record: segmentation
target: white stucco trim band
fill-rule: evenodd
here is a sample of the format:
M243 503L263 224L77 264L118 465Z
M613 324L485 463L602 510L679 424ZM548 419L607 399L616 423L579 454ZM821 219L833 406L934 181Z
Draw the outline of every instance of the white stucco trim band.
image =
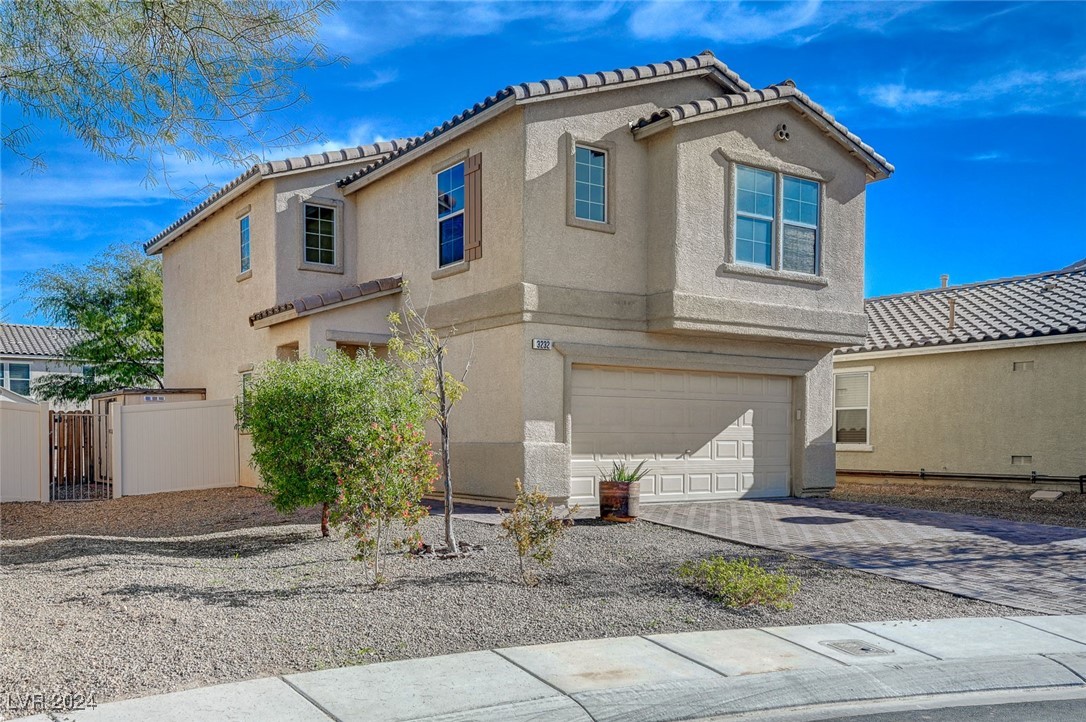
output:
M835 354L833 361L835 365L874 359L973 351L979 351L1081 342L1086 343L1086 333L1074 333L1054 336L1038 336L1026 338L938 345L874 351L839 353Z

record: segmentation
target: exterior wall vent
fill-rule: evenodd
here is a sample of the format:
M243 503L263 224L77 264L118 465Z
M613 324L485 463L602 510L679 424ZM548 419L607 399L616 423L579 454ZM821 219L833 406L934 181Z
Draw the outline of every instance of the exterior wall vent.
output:
M1032 465L1032 455L1011 455L1011 465Z
M1017 361L1013 362L1013 371L1017 372L1024 371L1032 371L1034 368L1034 361L1030 360L1028 361Z

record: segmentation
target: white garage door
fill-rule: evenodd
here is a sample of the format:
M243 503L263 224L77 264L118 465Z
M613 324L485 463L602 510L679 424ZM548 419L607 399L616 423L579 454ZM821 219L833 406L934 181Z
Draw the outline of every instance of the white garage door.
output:
M787 496L789 492L792 405L790 378L776 376L723 374L597 366L574 366L572 385L572 501L597 501L599 470L609 470L616 459L636 463L644 459L649 472L640 485L643 502Z

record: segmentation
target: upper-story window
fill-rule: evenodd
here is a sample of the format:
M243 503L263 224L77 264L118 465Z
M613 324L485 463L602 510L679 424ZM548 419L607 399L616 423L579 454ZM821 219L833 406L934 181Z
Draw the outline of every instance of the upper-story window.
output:
M736 177L735 262L808 274L818 274L819 218L819 183L812 181L744 166L737 166Z
M0 385L15 393L25 396L29 396L31 389L31 368L29 363L0 363Z
M464 261L464 220L465 198L465 164L461 162L437 174L437 209L439 266L443 266Z
M246 215L240 219L239 225L240 263L240 272L244 273L250 270L251 266L250 255L250 223L249 216Z
M336 252L336 216L334 208L320 205L304 204L304 263L333 266L337 265Z
M575 151L575 218L600 223L606 223L608 219L607 198L607 151L581 145L577 145Z

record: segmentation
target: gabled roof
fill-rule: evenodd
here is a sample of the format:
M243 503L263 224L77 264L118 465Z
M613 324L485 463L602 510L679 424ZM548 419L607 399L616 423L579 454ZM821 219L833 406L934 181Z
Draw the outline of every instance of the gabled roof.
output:
M183 233L194 220L201 219L229 200L240 190L249 188L264 179L294 172L372 158L396 151L408 142L404 138L331 151L256 164L229 182L144 244L144 252L151 254L156 253Z
M371 298L399 292L402 286L402 276L392 276L368 281L321 293L306 296L258 311L249 316L249 326L264 326L295 318L332 307L336 307L367 300Z
M663 62L538 81L507 86L422 135L409 140L403 147L345 177L338 182L339 187L345 187L427 144L504 101L514 104L561 96L592 92L634 82L649 82L685 74L712 77L727 91L751 91L750 85L707 50L697 55Z
M61 327L2 323L0 327L0 355L57 359L62 358L67 348L79 339L80 332L76 329Z
M1073 263L1066 267L1060 270L1065 271L1086 270L1086 258L1085 258Z
M639 119L631 126L636 135L643 137L653 130L694 120L713 117L736 109L751 108L770 103L788 102L796 106L802 114L820 119L827 127L828 133L866 164L877 178L886 178L894 172L894 166L804 93L798 90L790 80L759 90L750 90L692 102L658 110L650 115Z
M868 337L863 345L841 350L840 354L913 348L1086 333L1086 269L1074 271L1059 271L868 299L864 307L868 318ZM954 299L954 328L949 328L950 299Z

